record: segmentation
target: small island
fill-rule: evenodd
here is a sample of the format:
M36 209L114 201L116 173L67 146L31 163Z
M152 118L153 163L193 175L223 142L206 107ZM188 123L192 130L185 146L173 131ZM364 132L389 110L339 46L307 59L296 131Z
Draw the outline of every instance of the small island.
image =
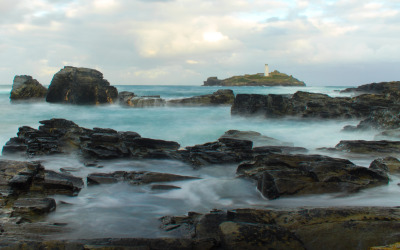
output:
M216 77L210 77L205 81L203 86L306 86L304 82L299 80L295 78L291 75L290 76L284 73L282 73L276 70L270 73L268 71L268 65L265 65L265 73L249 74L239 76L235 76L225 79L221 80Z

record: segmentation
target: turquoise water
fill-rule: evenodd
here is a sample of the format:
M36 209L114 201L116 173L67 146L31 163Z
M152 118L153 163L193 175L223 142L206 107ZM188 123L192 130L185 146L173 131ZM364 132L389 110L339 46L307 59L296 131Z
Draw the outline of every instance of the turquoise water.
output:
M154 237L164 235L158 228L158 218L165 215L183 215L190 211L207 212L215 208L220 209L243 207L327 206L346 205L371 205L398 206L398 178L394 177L390 185L361 192L352 196L338 198L331 195L308 196L293 198L284 198L272 201L263 199L252 182L247 180L237 179L235 175L236 166L214 166L196 170L180 162L170 161L141 161L123 160L102 162L104 168L98 169L87 168L74 157L39 157L47 169L58 170L63 167L74 167L79 171L72 173L85 179L90 172L109 172L119 170L140 170L155 171L197 176L200 180L173 183L183 189L168 191L152 191L149 186L132 186L123 183L93 187L85 187L77 197L55 196L57 201L65 201L74 205L59 205L56 211L49 216L48 221L67 223L72 233L58 235L61 238L106 237ZM359 121L333 121L286 119L270 119L231 117L229 107L166 107L141 109L122 107L117 104L98 106L81 106L40 103L24 103L12 104L9 100L10 86L0 86L0 145L4 145L9 138L17 135L18 127L26 125L37 128L40 120L55 118L63 118L72 120L80 126L91 128L96 127L111 128L121 131L133 131L150 138L177 141L183 147L217 140L226 131L232 129L257 131L265 135L309 149L311 153L322 153L315 148L324 147L333 147L342 139L373 139L374 133L344 133L340 130L346 125L355 125ZM180 86L117 86L119 91L131 91L138 95L159 95L165 99L180 98L212 93L222 87ZM344 87L232 87L233 93L282 94L292 94L299 90L311 92L325 93L334 96L340 96L339 91ZM362 159L347 157L358 164L367 167L373 159Z

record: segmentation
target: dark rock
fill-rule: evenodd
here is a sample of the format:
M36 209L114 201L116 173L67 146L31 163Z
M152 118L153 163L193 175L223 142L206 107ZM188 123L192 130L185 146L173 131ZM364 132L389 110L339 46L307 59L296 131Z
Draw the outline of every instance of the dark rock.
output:
M7 202L8 197L21 195L19 194L29 192L35 176L40 172L44 170L43 166L37 162L26 162L6 160L0 160L0 204Z
M43 86L35 79L32 78L32 76L22 75L18 75L14 77L12 89L10 95L10 97L11 101L24 100L33 99L44 100L44 97L45 99L47 93L47 89Z
M231 105L233 102L235 97L233 91L229 89L221 89L211 94L191 97L189 98L178 99L168 100L167 104L177 106L175 105L194 106L204 106L225 105Z
M349 129L349 128L346 130L354 130L352 131L363 130L373 129L382 130L388 130L399 129L400 127L400 110L397 106L393 108L385 109L379 109L371 112L367 118L363 120L355 127Z
M359 86L355 88L348 88L344 90L341 91L341 93L368 93L381 94L393 92L400 91L400 82L398 81L391 81L393 82L388 82L372 83Z
M132 97L129 102L129 106L138 108L157 107L162 107L166 105L166 101L164 99L157 97Z
M47 214L55 210L56 208L56 203L54 199L50 198L19 198L14 202L12 216L15 217L19 216L31 218L40 215Z
M373 155L382 155L396 153L400 153L400 141L384 141L386 140L378 141L353 140L342 140L335 146L335 150L347 152L352 153L364 154Z
M229 138L221 138L215 142L206 143L201 145L196 145L191 147L187 147L179 152L183 160L188 162L195 167L200 167L205 165L216 164L229 164L236 163L240 162L244 160L248 160L252 158L252 141L246 140L241 140Z
M256 156L254 161L240 164L236 172L242 177L252 178L257 181L257 188L264 196L270 199L275 199L283 196L287 196L307 194L315 194L345 192L354 192L364 188L373 187L379 185L383 185L388 183L388 177L386 173L356 166L351 162L347 160L318 155L296 155L271 154Z
M130 184L139 185L152 183L157 182L169 182L186 180L195 179L199 179L196 177L176 175L174 174L152 172L142 171L136 172L138 171L132 171L128 172L124 171L117 171L112 173L93 173L88 175L87 180L88 185L104 184L108 184L120 182L129 182Z
M350 98L351 97L341 97L333 98L328 95L298 91L292 97L281 95L238 94L231 109L231 114L235 115L252 116L256 115L271 118L277 118L287 116L309 118L327 118L331 119L344 118L366 118L372 111L391 108L395 106L399 106L399 101L395 98L391 98L389 95L367 94Z
M291 143L283 142L271 137L265 136L257 132L253 131L245 131L233 130L229 130L224 133L220 138L227 138L243 140L248 140L253 142L253 146L293 146L293 144Z
M108 81L103 78L103 74L97 70L85 68L79 68L68 66L66 66L57 73L54 76L49 87L46 99L47 102L56 103L64 103L90 105L109 103L113 103L117 100L118 92L116 88L110 85Z
M380 158L375 160L371 163L369 168L372 169L380 170L384 172L388 172L392 174L399 174L400 172L400 162L397 158L391 157L386 157L384 158Z
M132 106L131 103L131 99L136 96L133 92L125 91L123 91L118 93L118 101L120 105L123 105Z
M168 190L181 189L180 187L172 185L152 185L151 188L153 190Z
M72 176L71 174L65 173L59 173L54 171L48 170L43 171L45 172L38 173L35 177L35 179L31 189L32 191L41 192L47 194L59 194L70 195L74 196L78 194L84 185L83 180L79 177Z
M221 86L222 80L220 80L216 77L208 77L206 81L204 81L204 86Z

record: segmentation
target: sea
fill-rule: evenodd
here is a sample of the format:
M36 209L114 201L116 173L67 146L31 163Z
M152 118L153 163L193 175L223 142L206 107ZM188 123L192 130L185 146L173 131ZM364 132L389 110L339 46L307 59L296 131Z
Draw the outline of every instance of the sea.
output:
M45 168L58 171L62 168L75 168L73 175L81 177L86 181L87 174L95 172L132 171L152 171L194 176L201 179L171 183L182 189L163 191L151 189L149 185L136 186L123 183L84 187L78 196L72 197L59 195L51 196L57 200L57 209L46 218L47 222L66 225L67 231L54 237L62 239L116 237L162 237L168 235L159 228L161 216L170 215L185 216L189 211L206 213L214 209L261 208L323 207L330 206L400 206L398 177L392 175L389 185L368 189L349 195L337 194L309 195L268 200L261 195L253 181L236 177L237 164L208 166L195 170L185 163L169 160L143 160L121 159L101 162L102 168L87 168L77 157L57 155L30 159L20 158L16 160L40 160ZM347 125L357 125L359 120L324 120L288 118L282 119L268 119L260 117L249 117L231 116L229 106L209 107L168 107L134 108L121 106L117 104L92 106L53 104L43 102L21 103L11 103L9 98L11 89L10 85L0 85L0 145L3 146L11 137L15 137L20 126L39 127L39 121L54 118L64 118L73 121L81 127L92 128L110 128L120 131L134 131L147 138L175 141L183 147L215 141L228 130L255 131L267 136L308 149L310 154L319 154L348 159L360 166L368 167L374 157L335 153L317 150L322 147L333 147L341 140L373 140L378 131L352 132L342 132L343 127ZM235 94L245 93L260 94L292 94L298 91L303 91L328 94L333 97L351 95L339 93L346 87L330 86L286 87L230 87L142 85L116 85L118 91L130 91L140 96L160 95L164 100L189 97L213 93L219 89L232 89ZM1 160L7 156L0 156Z

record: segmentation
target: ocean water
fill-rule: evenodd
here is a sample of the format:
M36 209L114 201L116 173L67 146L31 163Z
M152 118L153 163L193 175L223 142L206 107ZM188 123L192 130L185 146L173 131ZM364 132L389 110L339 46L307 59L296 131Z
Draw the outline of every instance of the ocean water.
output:
M47 221L52 222L67 223L68 233L60 234L59 238L135 237L157 237L165 235L158 227L160 217L166 215L184 215L191 211L204 213L214 209L228 209L244 207L289 207L312 206L399 206L399 178L393 175L389 185L366 190L346 197L334 195L316 195L291 198L282 198L272 201L264 199L257 190L252 181L235 178L236 165L211 166L196 170L181 162L165 160L118 160L101 162L102 168L87 168L74 156L53 156L38 158L47 169L59 170L64 167L71 167L79 169L71 174L85 178L91 172L103 172L140 170L164 172L200 177L202 179L172 183L182 188L178 190L164 191L152 191L149 185L135 186L124 183L85 187L77 197L53 196L59 204L56 211L48 216ZM372 140L375 135L374 131L351 133L345 133L340 130L346 125L357 125L359 120L316 120L245 118L230 115L230 107L180 107L132 108L122 107L117 104L97 106L82 106L42 103L10 103L9 98L11 86L0 86L0 146L4 145L10 138L15 136L20 126L38 127L41 120L56 118L70 119L82 127L91 128L95 127L110 128L120 131L136 131L143 137L176 141L183 147L215 141L226 131L231 129L256 131L279 140L309 149L311 153L328 154L315 149L322 147L333 147L341 140L361 139ZM131 91L138 95L159 95L165 99L180 98L212 93L222 87L180 86L125 86L117 86L119 91ZM331 96L345 96L338 91L345 87L228 87L236 93L281 94L292 94L299 90L327 94ZM359 165L368 167L374 157L359 157L351 155L331 155L337 157L347 158ZM61 200L70 204L60 204Z

